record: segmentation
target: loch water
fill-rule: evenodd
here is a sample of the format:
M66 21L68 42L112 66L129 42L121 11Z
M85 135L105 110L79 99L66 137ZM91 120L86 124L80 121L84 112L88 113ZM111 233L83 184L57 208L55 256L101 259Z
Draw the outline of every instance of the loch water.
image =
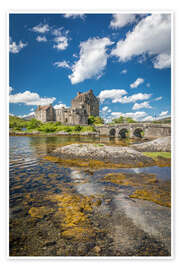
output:
M93 171L89 168L71 167L61 165L44 158L50 155L54 149L63 144L82 142L91 143L108 143L121 146L121 140L111 140L107 138L102 138L59 136L31 136L10 136L9 151L9 256L119 256L171 256L171 209L148 200L133 199L129 196L136 190L132 184L126 185L120 184L115 181L105 181L107 175L114 174L125 174L127 179L134 177L138 178L152 176L157 178L161 186L165 185L166 190L171 180L171 167L158 167L158 166L142 168L114 169L109 168L99 169Z

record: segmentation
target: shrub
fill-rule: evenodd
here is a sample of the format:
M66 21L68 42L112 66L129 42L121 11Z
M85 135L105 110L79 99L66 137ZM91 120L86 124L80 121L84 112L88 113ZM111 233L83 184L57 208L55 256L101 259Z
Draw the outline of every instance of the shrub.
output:
M99 116L93 117L95 116L90 116L88 119L88 125L94 125L92 124L97 125L104 124L104 120L100 117Z
M82 127L79 125L78 125L74 127L74 131L78 131L77 132L81 131Z
M55 132L57 129L56 123L50 122L45 123L41 124L38 128L38 131L47 132L45 133L51 132Z
M27 127L27 125L28 121L26 121L18 117L14 116L9 116L9 127L13 129L20 130L23 128Z
M41 121L39 121L34 118L31 119L31 120L27 122L27 129L32 130L32 129L36 129L41 125Z

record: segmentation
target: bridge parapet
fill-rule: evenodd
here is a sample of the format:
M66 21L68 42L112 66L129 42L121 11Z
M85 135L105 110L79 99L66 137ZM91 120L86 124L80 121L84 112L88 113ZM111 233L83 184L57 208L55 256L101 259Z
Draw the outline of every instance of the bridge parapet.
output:
M170 136L171 134L171 125L167 124L162 124L142 123L123 123L121 124L109 125L105 125L97 127L96 128L97 131L99 131L100 135L103 136L122 137L122 134L128 134L129 138L135 137L139 137L142 135L146 138L155 138L159 137Z

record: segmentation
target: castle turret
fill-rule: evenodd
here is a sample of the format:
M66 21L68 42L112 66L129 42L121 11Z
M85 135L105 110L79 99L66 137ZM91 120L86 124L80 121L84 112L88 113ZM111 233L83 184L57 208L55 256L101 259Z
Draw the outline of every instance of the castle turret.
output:
M72 100L72 108L82 108L82 106L84 107L87 112L88 116L99 116L99 99L93 94L93 90L91 88L89 91L82 93L78 92L77 96Z

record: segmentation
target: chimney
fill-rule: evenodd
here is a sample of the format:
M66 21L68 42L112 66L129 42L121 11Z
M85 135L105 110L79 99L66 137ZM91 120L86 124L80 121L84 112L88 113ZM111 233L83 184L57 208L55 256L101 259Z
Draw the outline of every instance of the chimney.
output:
M81 93L79 90L77 93L77 95L78 97Z

